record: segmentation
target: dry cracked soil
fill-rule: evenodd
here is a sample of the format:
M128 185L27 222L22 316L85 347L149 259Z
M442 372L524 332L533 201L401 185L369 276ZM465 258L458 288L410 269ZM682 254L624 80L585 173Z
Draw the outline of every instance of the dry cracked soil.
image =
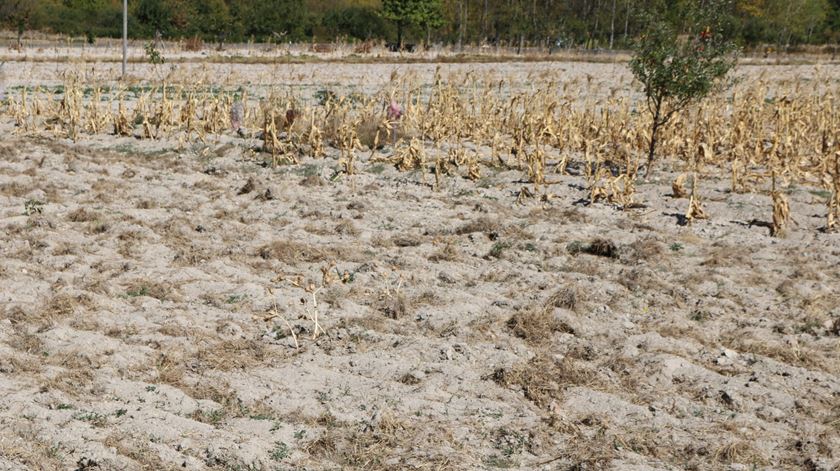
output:
M702 192L710 220L678 225L688 200L670 197L670 169L638 187L641 208L623 211L604 204L585 205L584 177L551 175L551 199L519 198L523 172L487 167L477 183L454 175L435 190L432 176L362 159L357 176L337 173L336 153L294 166L271 166L242 139L228 136L178 149L171 143L107 137L71 141L45 137L17 137L6 133L0 153L0 469L248 469L621 469L784 469L837 470L840 463L840 235L822 233L824 198L818 190L793 186L788 195L796 223L784 239L768 235L771 204L767 195L729 193L726 180L704 179Z

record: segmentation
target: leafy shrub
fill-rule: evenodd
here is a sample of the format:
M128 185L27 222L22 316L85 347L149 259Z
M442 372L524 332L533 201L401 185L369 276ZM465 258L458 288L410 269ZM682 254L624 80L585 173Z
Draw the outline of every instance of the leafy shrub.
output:
M152 64L157 65L165 63L165 60L158 50L154 42L146 43L145 50L148 61Z
M687 29L685 34L681 34L657 12L648 11L643 16L643 31L634 45L630 67L637 80L642 84L648 110L652 117L646 176L650 174L654 159L659 130L677 113L728 83L724 79L736 62L736 45L729 40L725 31L721 14L726 10L728 0L710 0L700 7L689 9L686 15Z

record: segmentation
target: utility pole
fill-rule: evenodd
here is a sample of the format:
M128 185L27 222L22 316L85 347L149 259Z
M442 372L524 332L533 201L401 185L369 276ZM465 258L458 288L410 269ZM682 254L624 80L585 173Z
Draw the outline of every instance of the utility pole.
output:
M127 55L127 50L128 46L127 42L128 18L128 9L127 4L128 0L123 0L123 33L122 50L123 54L122 63L122 78L124 81L126 77Z

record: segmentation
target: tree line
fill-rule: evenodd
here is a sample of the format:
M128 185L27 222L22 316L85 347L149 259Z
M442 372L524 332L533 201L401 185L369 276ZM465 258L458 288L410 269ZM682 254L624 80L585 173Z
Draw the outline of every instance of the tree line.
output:
M510 46L538 45L548 47L625 48L641 29L640 12L652 10L678 28L690 22L685 12L708 0L129 0L129 31L133 38L197 38L211 42L265 42L359 40L383 40L392 42L505 45ZM736 0L728 3L723 14L726 32L744 46L766 44L780 47L801 44L840 43L840 0ZM0 5L0 26L23 33L32 30L85 37L92 42L99 37L119 37L121 33L122 0L1 0Z

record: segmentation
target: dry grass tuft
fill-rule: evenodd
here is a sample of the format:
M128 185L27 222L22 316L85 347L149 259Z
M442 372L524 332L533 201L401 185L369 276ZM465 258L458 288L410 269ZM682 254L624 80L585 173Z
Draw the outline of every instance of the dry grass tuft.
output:
M227 340L225 341L212 343L201 348L195 353L194 358L201 365L215 370L228 371L236 369L244 369L264 362L267 358L267 353L264 344L256 340Z
M458 261L460 259L460 255L457 249L454 245L447 243L441 248L429 256L427 260L434 262L439 262L443 261L452 262Z
M184 379L186 372L185 360L182 354L178 352L166 352L159 356L155 365L159 382L183 389L185 385Z
M195 400L209 400L221 405L223 409L218 409L214 411L197 411L192 418L202 422L215 424L221 421L225 416L242 416L243 406L235 391L226 380L220 379L214 375L205 375L199 363L206 359L208 355L219 354L225 355L231 351L223 346L216 349L208 348L198 353L195 357L186 355L182 352L170 351L160 356L156 363L157 381L178 388ZM233 353L240 356L232 361L224 359L212 360L215 364L223 366L219 370L223 371L234 365L242 366L251 363L243 356L244 352L242 350ZM200 374L195 378L190 378L188 373ZM265 409L263 404L248 409L260 408ZM185 364L190 364L189 372ZM203 366L209 366L205 360ZM263 358L263 353L257 353ZM202 358L198 359L199 354Z
M335 228L331 229L319 224L308 224L302 228L303 230L311 234L323 236L326 236L335 234Z
M9 432L0 436L0 455L3 459L3 463L12 466L6 469L27 469L50 470L67 469L67 464L63 459L61 446L49 440L45 440L45 436L37 425L20 419L6 419L4 423L4 432Z
M14 331L14 335L7 340L7 344L12 348L21 352L32 354L40 354L43 349L43 342L40 337L22 325L17 324L13 326Z
M522 389L525 396L539 407L547 410L555 400L559 400L565 387L573 385L589 385L595 378L595 373L575 360L568 357L558 359L546 353L538 353L535 357L525 362L515 365L510 368L500 368L495 370L491 376L494 381L501 386L506 387L517 386Z
M293 266L300 262L313 263L321 263L331 259L337 258L338 252L335 248L330 247L326 248L321 248L303 243L291 241L277 241L260 248L258 253L261 258L266 259L274 259L289 265Z
M840 432L840 404L835 404L832 408L831 412L828 415L824 420L824 424L829 427L839 432Z
M247 194L255 190L256 186L255 182L253 178L248 178L248 179L244 185L237 191L237 195L242 195Z
M91 391L94 378L94 372L101 366L85 354L77 351L62 355L53 357L49 357L48 361L53 365L63 368L63 371L50 373L50 376L46 377L41 386L43 390L58 390L63 392L72 397L79 397L86 393L95 395L98 391Z
M390 131L383 126L381 121L372 116L367 116L360 121L356 127L356 132L360 143L369 149L374 149L374 147L381 148L383 144L389 140Z
M601 238L595 238L584 251L586 253L592 255L610 258L616 258L618 255L618 249L615 243L609 240Z
M516 336L524 339L530 343L535 344L542 344L550 342L556 332L569 333L574 334L574 330L565 323L556 318L550 305L545 306L526 308L515 314L506 324Z
M547 208L539 207L533 208L529 213L529 219L534 223L546 221L561 224L568 224L572 223L581 224L589 223L589 217L582 211L576 207L564 207L556 206Z
M572 256L581 253L609 258L617 258L619 255L619 250L616 244L609 240L602 238L595 238L589 244L576 241L567 245L567 250Z
M838 319L835 319L829 330L832 335L836 336L840 336L840 317L836 318Z
M750 257L750 252L743 250L743 247L731 246L724 246L716 245L709 253L708 257L704 261L700 263L700 266L710 267L714 268L719 267L728 267L735 266L752 267L752 263Z
M0 194L7 196L15 197L19 198L24 196L34 190L34 186L30 185L26 185L19 182L13 182L9 183L0 184Z
M459 227L453 231L454 234L459 235L465 235L479 232L484 233L492 233L501 231L503 227L499 222L485 217L482 217Z
M403 236L397 236L392 238L391 241L392 244L397 247L416 247L422 245L422 239L418 237L409 235Z
M136 204L135 208L140 209L148 210L150 209L154 209L158 207L158 203L152 200L139 200Z
M425 291L413 299L413 304L417 306L440 306L444 304L444 302L438 294L433 291Z
M627 261L631 262L650 261L660 257L664 251L664 245L654 237L654 236L642 238L633 242L627 246L628 251L627 256Z
M580 290L575 286L567 286L557 290L551 294L546 302L546 306L567 309L573 311L578 307L581 300L580 297Z
M359 235L360 231L353 223L353 221L345 220L335 225L334 232L339 235L351 236L355 236Z
M125 293L129 298L140 297L150 297L161 301L174 300L174 287L170 283L153 281L149 279L138 279L131 282L125 289Z
M742 440L736 440L720 447L714 454L714 458L717 462L733 464L733 463L763 466L768 464L766 458L749 442Z
M332 418L322 421L327 427L320 437L306 444L303 451L314 457L328 460L344 469L386 470L399 469L431 469L440 470L463 469L451 462L451 450L459 446L450 432L441 427L423 427L398 419L386 410L369 423L355 424L341 423Z
M87 210L84 208L79 208L67 214L67 219L72 222L90 222L95 221L99 218L97 214Z
M136 462L140 469L145 469L150 470L155 469L160 470L177 468L173 463L166 463L155 450L150 447L148 437L140 438L134 438L122 432L118 432L110 434L106 437L103 443L106 447L113 448L121 455L129 458Z
M829 373L836 374L838 367L819 352L804 345L796 344L787 344L770 339L766 339L747 331L739 330L722 336L719 340L721 344L736 351L769 357L781 362L808 368L817 368Z
M410 372L406 373L399 378L399 382L403 383L403 384L412 386L420 384L422 381L419 375Z
M83 295L76 297L66 294L57 294L51 298L44 308L46 316L50 318L56 318L65 317L73 314L79 304L82 304L87 297Z
M55 321L70 316L79 312L81 308L91 308L94 304L88 295L82 294L73 295L68 293L59 293L52 296L44 305L41 309L34 313L27 313L18 309L11 313L8 318L15 322L21 322L26 323L33 322L43 327L44 326L52 325Z
M383 313L386 317L393 319L398 319L405 318L410 311L410 303L402 292L398 292L390 296L385 297L380 304L379 311Z
M684 173L677 176L672 184L672 198L684 198L689 195L685 187L685 183L688 177L688 174Z
M320 187L326 185L326 181L319 175L309 175L302 179L299 184L305 187Z
M619 458L623 450L631 450L635 453L657 459L662 458L664 453L663 447L664 443L658 435L656 430L643 427L630 430L613 425L606 416L590 414L575 421L570 428L573 437L561 456L573 464L572 469L600 469L609 465L611 461Z

